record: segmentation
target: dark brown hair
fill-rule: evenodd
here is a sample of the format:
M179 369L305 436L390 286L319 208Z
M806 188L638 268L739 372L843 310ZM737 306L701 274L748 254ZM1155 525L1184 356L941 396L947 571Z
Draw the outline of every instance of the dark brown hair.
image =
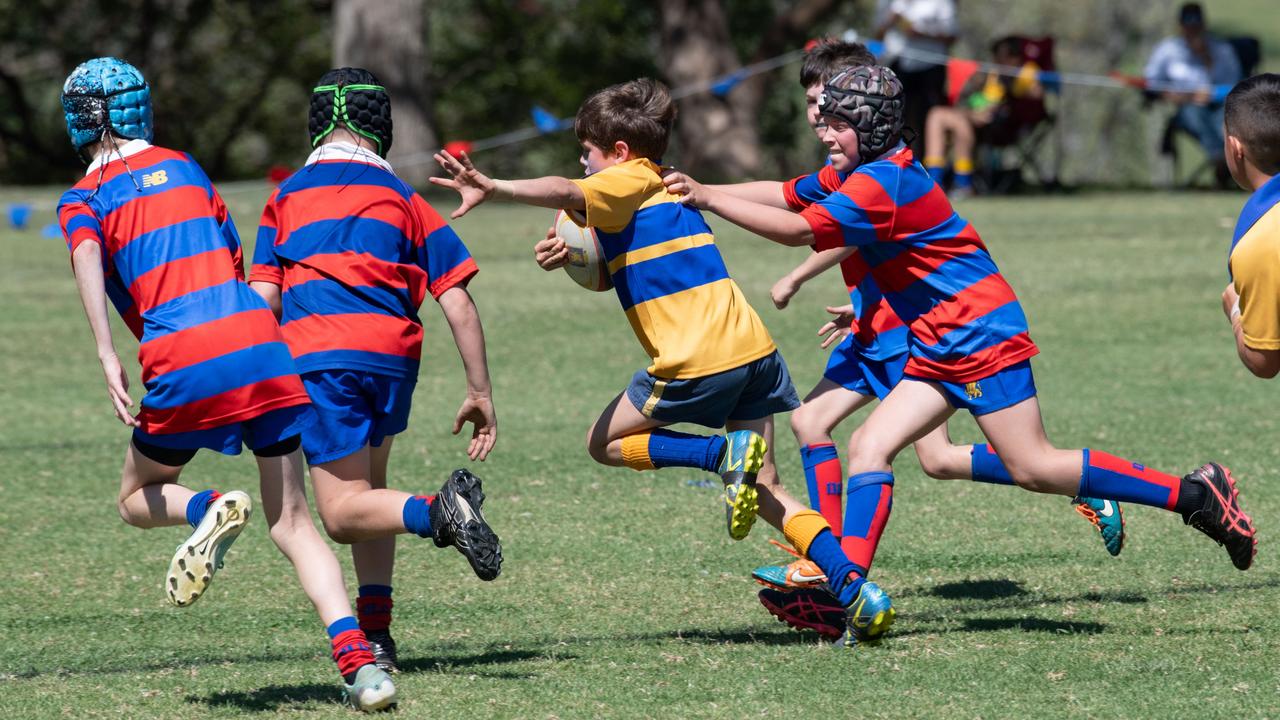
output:
M1225 99L1224 122L1227 134L1236 137L1243 144L1248 158L1264 173L1270 175L1280 174L1280 74L1265 73L1256 75L1241 81L1230 92Z
M800 71L800 85L806 89L818 83L824 84L841 71L851 67L877 64L876 58L863 44L856 42L848 42L832 38L822 38L806 51Z
M607 87L589 96L578 110L574 124L575 133L580 142L588 141L604 150L610 150L616 141L627 142L633 156L659 162L666 150L677 112L674 102L666 86L662 83L648 77Z

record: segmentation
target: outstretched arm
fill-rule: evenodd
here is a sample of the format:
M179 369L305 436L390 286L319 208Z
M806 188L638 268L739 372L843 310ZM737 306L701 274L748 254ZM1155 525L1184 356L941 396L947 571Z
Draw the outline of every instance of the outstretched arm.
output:
M472 460L484 460L497 442L497 424L487 363L484 334L477 308L465 287L460 285L451 288L439 296L438 301L448 323L462 359L467 385L467 394L455 418L453 433L458 434L465 423L469 422L474 426L467 453Z
M94 339L107 386L108 394L118 419L127 426L137 426L137 422L127 409L134 405L128 393L129 380L115 352L107 311L101 246L96 242L81 242L72 253L72 262L77 286Z
M853 247L839 247L813 253L800 264L776 283L771 290L771 296L776 308L783 309L788 305L789 301L807 281L836 265L857 250Z
M784 192L784 183L776 181L755 181L733 184L712 185L708 187L732 196L770 207L782 209L789 209Z
M814 235L808 222L799 214L776 207L772 207L734 196L715 187L702 185L682 173L674 173L665 184L671 193L683 195L683 201L701 209L708 210L745 229L780 244L792 246L807 246L814 244Z
M262 297L273 313L278 321L281 319L282 311L282 295L280 285L270 282L259 280L251 280L249 283L250 287Z
M466 153L462 153L456 158L444 150L434 155L436 162L451 176L447 178L430 177L431 183L457 191L461 197L461 204L450 216L455 219L463 216L471 209L490 199L504 199L531 205L556 209L585 210L585 197L579 187L568 178L553 176L523 180L498 180L490 178L476 169Z

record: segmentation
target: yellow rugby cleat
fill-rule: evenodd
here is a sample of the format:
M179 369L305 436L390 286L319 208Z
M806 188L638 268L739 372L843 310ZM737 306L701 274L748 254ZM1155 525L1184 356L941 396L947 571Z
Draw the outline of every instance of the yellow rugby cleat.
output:
M747 537L755 521L758 510L758 492L755 486L757 474L763 465L767 444L762 436L752 431L744 430L731 432L726 435L726 446L718 471L725 485L724 492L728 533L733 540L741 540Z

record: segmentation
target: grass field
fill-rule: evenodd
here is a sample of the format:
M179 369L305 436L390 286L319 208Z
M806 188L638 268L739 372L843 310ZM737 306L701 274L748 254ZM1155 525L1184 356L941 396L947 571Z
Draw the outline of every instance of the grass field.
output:
M1246 574L1233 570L1224 552L1165 512L1130 507L1128 548L1115 560L1062 498L923 477L909 451L899 460L896 507L874 574L898 604L899 622L881 647L837 652L776 622L759 607L749 569L776 558L763 525L741 544L728 540L716 496L693 471L635 472L592 465L582 446L586 427L645 360L611 294L592 295L533 265L529 245L548 223L549 212L487 207L456 224L483 268L471 287L485 320L500 420L499 448L477 472L486 479L487 514L504 541L507 566L496 583L481 584L456 552L402 537L396 583L402 717L606 718L1047 717L1280 717L1280 580L1268 535L1280 511L1277 387L1251 378L1237 361L1219 305L1231 226L1244 197L1238 194L1133 194L972 200L963 205L1022 299L1043 354L1034 363L1051 436L1061 444L1102 448L1180 474L1213 457L1233 468L1264 538L1256 567ZM324 632L257 516L204 600L182 612L166 605L159 585L181 528L140 532L120 522L113 503L127 433L111 414L61 241L0 230L0 627L0 717L344 717ZM463 388L460 364L438 312L427 308L428 344L410 430L396 442L391 483L407 490L432 491L464 458L465 443L447 433ZM824 305L842 299L837 278L821 278L781 313L768 305L768 286L801 256L716 223L729 267L778 340L802 392L816 381L826 360L813 339ZM252 460L201 453L185 474L196 487L257 489ZM803 493L798 455L784 422L777 443L784 483ZM228 195L249 245L263 192ZM955 438L977 439L971 421L953 422ZM117 322L122 357L136 348Z

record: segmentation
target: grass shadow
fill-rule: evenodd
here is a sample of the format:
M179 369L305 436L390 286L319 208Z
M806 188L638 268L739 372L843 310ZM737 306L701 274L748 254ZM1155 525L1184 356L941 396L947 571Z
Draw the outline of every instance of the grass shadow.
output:
M335 684L308 683L293 685L273 685L250 691L227 691L217 692L207 696L189 696L185 698L187 702L222 708L233 708L245 712L276 712L288 709L296 709L300 706L315 704L341 704L341 689Z
M555 662L576 660L579 656L568 654L553 654L528 650L504 650L488 651L475 654L449 657L430 657L401 659L398 663L401 673L424 673L428 672L473 674L496 679L532 679L536 677L535 673L488 670L484 669L489 666L530 661L548 661Z
M1106 630L1106 625L1094 622L1069 622L1030 617L1023 618L976 618L964 619L961 631L972 632L991 632L1003 630L1017 629L1027 632L1041 632L1055 634L1078 634L1093 635L1100 634Z
M1005 579L983 579L981 580L968 580L938 585L927 591L928 594L952 600L961 599L989 600L999 598L1008 598L1028 594L1017 581Z

